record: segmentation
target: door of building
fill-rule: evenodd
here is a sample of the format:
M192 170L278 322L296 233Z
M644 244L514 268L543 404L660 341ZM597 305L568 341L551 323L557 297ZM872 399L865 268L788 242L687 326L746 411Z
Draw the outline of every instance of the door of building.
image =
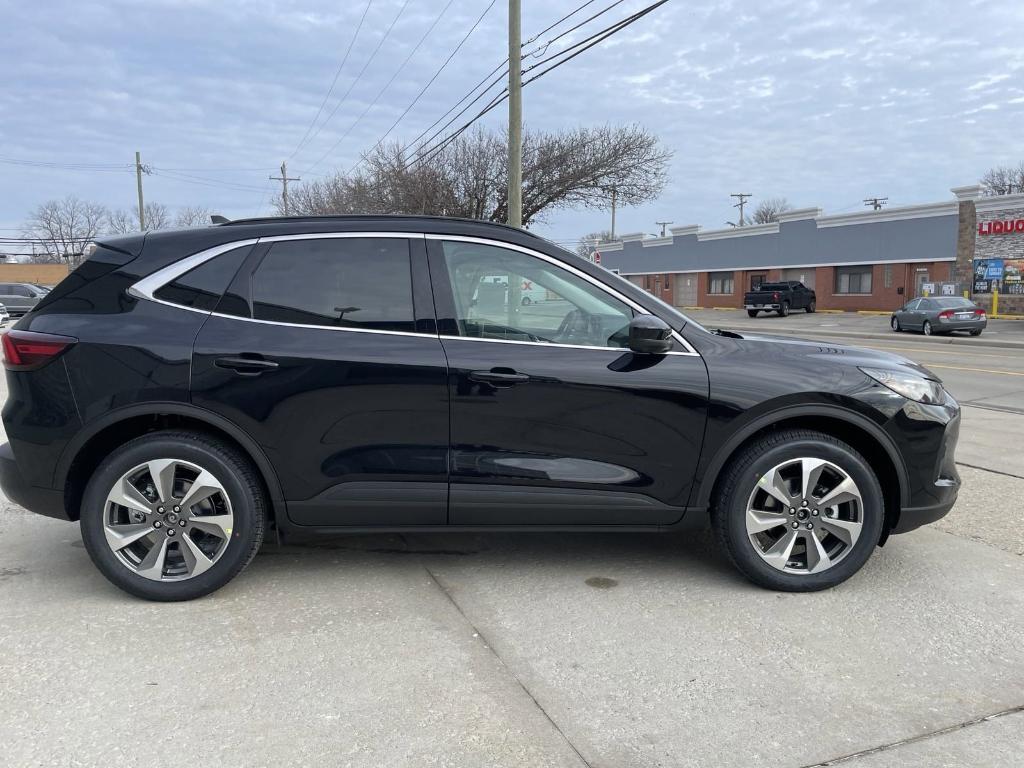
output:
M919 297L924 295L923 285L929 282L929 273L927 268L917 268L915 272L915 296Z
M675 297L674 304L678 307L697 306L697 275L694 273L676 274L675 283Z

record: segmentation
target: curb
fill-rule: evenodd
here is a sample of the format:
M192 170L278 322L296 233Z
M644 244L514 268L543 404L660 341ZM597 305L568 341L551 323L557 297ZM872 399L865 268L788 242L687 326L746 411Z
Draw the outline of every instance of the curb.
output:
M762 330L749 325L731 325L727 328L740 332L751 332L769 336L789 336L797 338L808 335L818 337L860 339L897 341L909 335L907 334L820 330L814 329L791 329L766 333ZM909 343L953 345L969 345L973 347L982 347L1024 350L1024 342L998 340L981 337L953 336L926 337L922 335L908 334L915 340Z

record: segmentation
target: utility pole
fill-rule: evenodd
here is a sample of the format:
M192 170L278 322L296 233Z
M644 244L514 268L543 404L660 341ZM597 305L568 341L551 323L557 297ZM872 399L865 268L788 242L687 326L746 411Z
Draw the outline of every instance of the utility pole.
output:
M865 205L872 207L875 211L879 210L887 203L888 199L887 197L883 198L879 198L868 198L863 201Z
M509 83L508 174L508 225L522 227L522 122L521 79L522 69L521 56L522 52L521 35L521 0L509 0L508 35L509 63Z
M300 181L301 177L288 177L287 170L286 161L283 161L280 168L281 173L280 177L273 176L267 177L271 180L282 181L282 191L283 215L289 216L288 189L288 181Z
M737 226L741 227L745 226L744 211L744 207L747 199L753 196L749 193L733 193L729 195L738 199L738 203L732 206L739 209L739 218Z
M145 231L145 219L143 193L142 176L144 168L141 162L141 156L139 151L135 151L135 161L137 180L138 210L140 231Z
M666 229L667 225L674 223L674 221L656 221L655 224L661 227L661 231L660 235L663 239L666 235Z
M615 241L616 219L617 191L617 185L613 183L610 186L603 188L603 191L609 191L611 196L611 216L610 239Z

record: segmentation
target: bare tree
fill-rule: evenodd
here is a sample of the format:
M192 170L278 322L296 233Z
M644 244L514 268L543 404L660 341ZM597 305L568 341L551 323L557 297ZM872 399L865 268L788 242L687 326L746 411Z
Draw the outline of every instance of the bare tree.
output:
M83 246L99 234L107 216L107 209L99 204L87 202L73 196L69 196L61 200L51 200L37 207L30 215L25 225L25 235L35 239L37 248L35 260L47 262L66 262L73 268L80 263Z
M175 226L181 228L186 228L206 226L211 224L211 218L212 212L208 208L201 206L191 206L179 209L174 221Z
M594 251L599 249L599 243L609 241L613 238L610 230L602 230L585 234L580 238L575 250L577 254L584 258L589 258Z
M356 213L416 213L468 217L502 222L507 219L507 136L478 126L435 152L418 153L412 148L395 143L375 147L364 158L359 170L350 176L340 174L294 187L289 199L291 212L305 214ZM607 188L616 187L619 206L635 205L655 198L665 185L670 154L652 134L637 126L615 128L582 128L556 133L526 131L523 144L523 224L528 224L559 208L576 207L605 208L608 204Z
M113 234L128 234L140 231L138 225L139 218L137 205L130 210L118 209L110 212L107 217L106 228L107 232ZM144 205L146 231L165 229L171 227L171 215L167 206L157 202L151 202Z
M784 197L773 197L762 200L757 206L752 217L752 221L757 224L761 224L770 223L778 221L779 214L792 210L792 207Z
M1024 193L1024 160L1015 167L1009 166L998 166L987 171L980 180L984 195L991 196L1018 193Z

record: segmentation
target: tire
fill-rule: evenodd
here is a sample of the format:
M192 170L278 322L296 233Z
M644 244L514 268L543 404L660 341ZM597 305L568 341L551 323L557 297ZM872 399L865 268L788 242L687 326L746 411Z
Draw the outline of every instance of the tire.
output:
M900 332L903 330L899 320L895 315L891 317L891 322L890 324L893 332Z
M82 501L80 525L85 547L95 565L112 584L135 596L154 601L181 601L202 597L222 587L242 571L258 551L264 535L267 508L262 485L251 462L237 450L203 434L185 431L159 431L131 440L104 459L88 483ZM183 481L199 480L199 471L207 473L205 487L218 489L175 515L164 503L169 496L171 504L182 500L194 483L185 486ZM117 553L107 538L112 536L120 544L123 529L129 536L148 527L151 531ZM119 495L135 504L131 507L113 504L108 496L125 489L135 492ZM169 478L174 490L163 489L157 497L157 474ZM166 472L149 469L171 466ZM140 488L151 494L148 500ZM152 576L140 575L144 569Z
M805 310L807 314L811 314L815 313L816 309L816 303L813 299L807 306Z
M713 501L711 520L718 540L735 567L752 582L768 589L791 592L818 591L836 586L856 573L869 558L880 538L884 522L884 498L878 480L863 457L847 444L826 434L808 430L783 430L758 439L745 447L722 472ZM811 516L814 507L805 508L800 497L790 496L795 515L780 505L780 511L759 514L771 522L773 514L780 516L778 526L755 535L765 537L767 552L762 552L748 528L748 508L770 503L757 500L769 498L764 481L783 466L797 485L802 467L798 462L801 458L829 462L819 481L825 499L831 494L827 487L843 474L854 483L863 503L850 502L820 510L819 516ZM831 565L813 573L809 539L812 534L828 546ZM795 543L785 554L786 560L775 558L776 566L768 563L772 539L777 533L781 542L784 537L795 537ZM859 517L858 533L849 544L833 536L833 529L841 533L856 523L855 517ZM807 500L812 506L821 499L811 494ZM807 522L817 526L817 533L806 528ZM798 522L798 530L791 530L793 522ZM818 566L823 561L815 556Z
M969 331L970 336L975 336L973 337L980 336L982 333L982 329L975 329Z
M922 326L922 333L927 336L933 335L933 329L929 320L925 320Z
M521 305L523 306L527 306L533 303L529 296L524 296L521 300Z
M782 303L778 312L779 317L788 317L790 310L790 305L788 301Z
M756 318L758 316L759 312L760 311L754 310L747 310L748 317L752 318Z

